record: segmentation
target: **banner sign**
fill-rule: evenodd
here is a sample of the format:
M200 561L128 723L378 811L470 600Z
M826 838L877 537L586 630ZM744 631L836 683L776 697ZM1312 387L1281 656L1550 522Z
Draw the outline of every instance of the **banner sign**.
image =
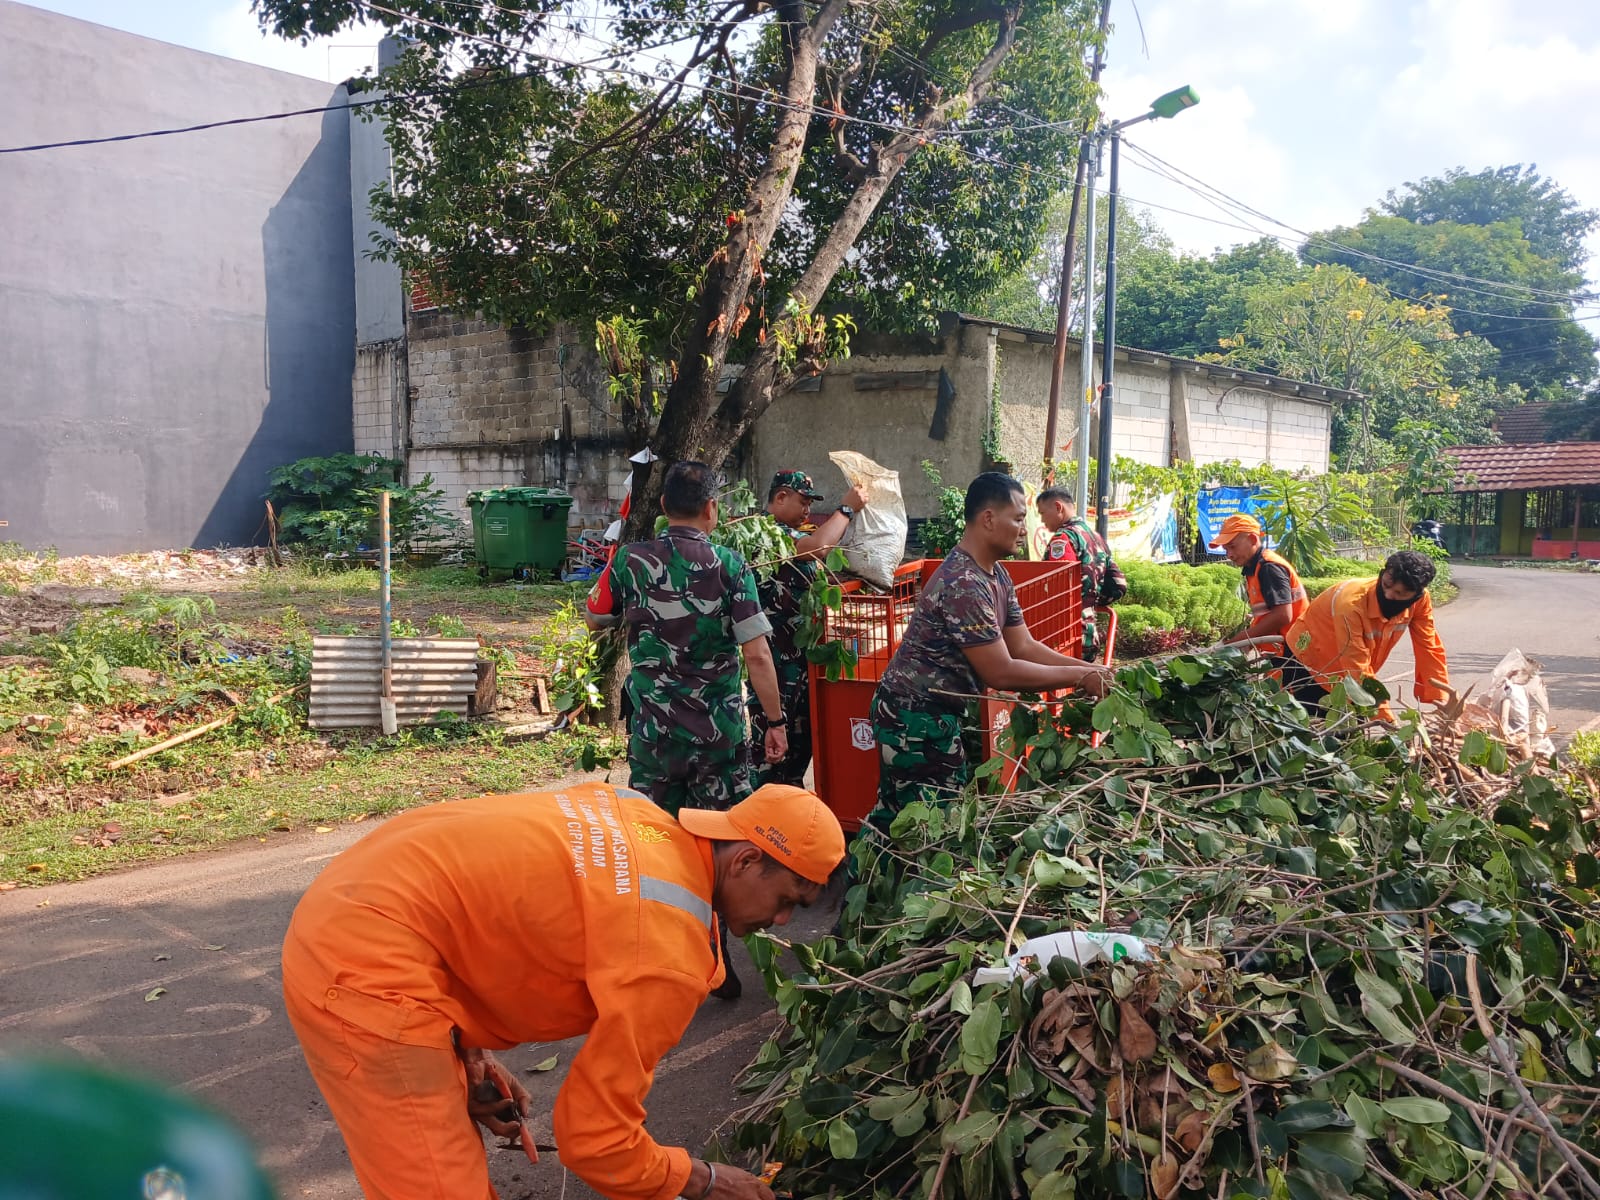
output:
M1178 535L1174 494L1166 493L1130 508L1109 510L1108 519L1108 543L1114 559L1153 561L1163 563L1179 562Z
M1225 552L1222 548L1211 548L1210 543L1217 535L1223 522L1227 517L1240 513L1253 516L1265 523L1260 487L1251 486L1215 486L1201 489L1197 494L1196 503L1197 537L1209 555L1221 557ZM1270 547L1275 543L1269 538L1265 543Z

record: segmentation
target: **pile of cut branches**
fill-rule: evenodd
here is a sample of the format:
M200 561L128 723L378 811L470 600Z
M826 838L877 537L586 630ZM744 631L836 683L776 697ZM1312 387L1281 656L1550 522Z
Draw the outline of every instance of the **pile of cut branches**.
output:
M786 1164L776 1186L796 1196L1068 1200L1110 1197L1418 1198L1600 1197L1600 1077L1596 1077L1600 870L1574 800L1559 780L1514 767L1493 809L1458 804L1414 747L1415 725L1391 733L1352 710L1321 726L1234 652L1126 667L1108 699L1050 715L1019 707L1010 724L1011 753L1027 756L1022 792L996 797L972 789L940 808L913 804L896 819L889 842L861 842L839 935L793 948L802 972L783 975L774 938L752 943L785 1022L744 1076L753 1098L732 1132L736 1150ZM1009 983L973 984L973 969L1001 964L1024 940L1067 929L1120 931L1144 940L1151 956L1083 967L1058 958Z

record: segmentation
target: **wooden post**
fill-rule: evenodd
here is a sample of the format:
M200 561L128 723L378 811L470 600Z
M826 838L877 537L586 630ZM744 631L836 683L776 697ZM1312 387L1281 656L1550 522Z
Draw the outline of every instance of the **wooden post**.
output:
M1579 541L1581 522L1582 492L1581 486L1573 489L1574 510L1572 540L1572 547L1569 557L1574 560L1580 557Z

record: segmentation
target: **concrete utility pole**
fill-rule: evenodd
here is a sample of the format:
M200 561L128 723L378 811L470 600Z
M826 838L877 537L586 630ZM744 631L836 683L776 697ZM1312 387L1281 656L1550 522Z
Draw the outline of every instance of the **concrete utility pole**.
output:
M1067 339L1070 321L1071 278L1076 258L1076 237L1081 199L1084 194L1087 158L1092 147L1097 114L1079 145L1073 190L1058 287L1058 308L1047 415L1042 475L1047 484L1052 482L1057 449L1058 423ZM1097 90L1104 63L1104 48L1109 26L1111 0L1102 0L1098 29L1098 36L1090 73L1090 88ZM1077 437L1079 444L1086 440L1086 430L1080 421ZM1090 205L1091 231L1087 239L1092 260L1092 191ZM1086 290L1090 290L1086 277Z
M1093 270L1095 255L1095 183L1099 175L1100 142L1097 132L1086 139L1088 153L1093 156L1086 187L1087 209L1084 253L1083 328L1080 351L1080 382L1077 410L1077 473L1075 491L1077 510L1082 516L1087 514L1089 460L1091 456L1089 435L1093 381L1094 339L1094 307Z

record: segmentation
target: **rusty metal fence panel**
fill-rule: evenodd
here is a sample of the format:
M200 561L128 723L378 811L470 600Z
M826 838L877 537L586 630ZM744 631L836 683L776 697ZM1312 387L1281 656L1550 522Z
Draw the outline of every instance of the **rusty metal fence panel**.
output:
M427 722L446 712L465 717L477 686L477 639L395 638L392 643L393 686L398 721L401 726ZM315 636L311 677L310 726L316 729L376 727L380 726L381 643L378 637Z

